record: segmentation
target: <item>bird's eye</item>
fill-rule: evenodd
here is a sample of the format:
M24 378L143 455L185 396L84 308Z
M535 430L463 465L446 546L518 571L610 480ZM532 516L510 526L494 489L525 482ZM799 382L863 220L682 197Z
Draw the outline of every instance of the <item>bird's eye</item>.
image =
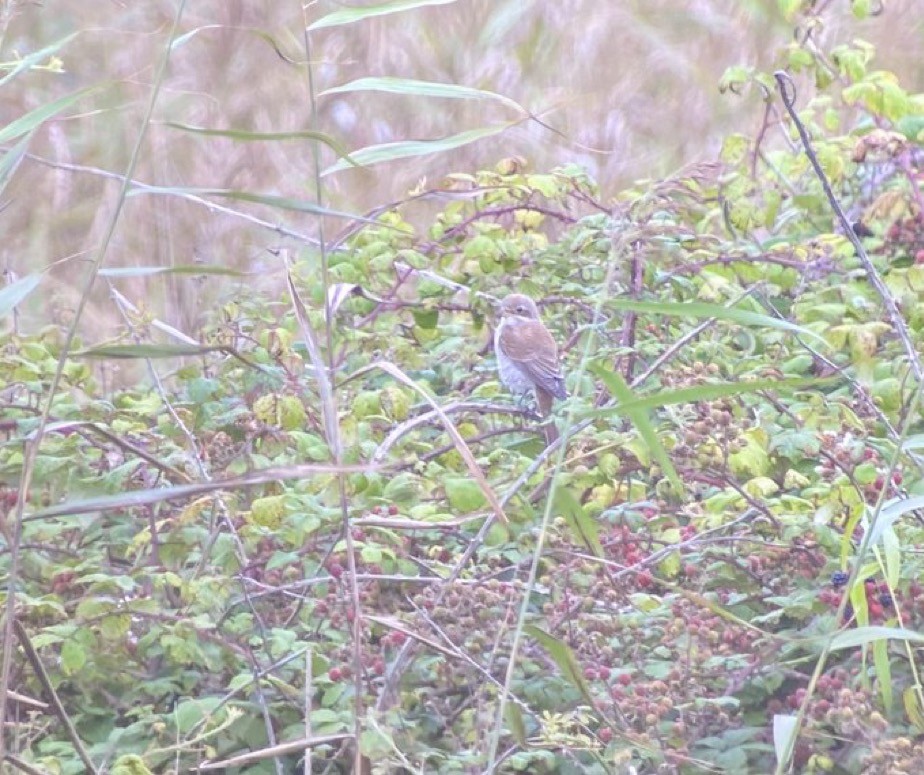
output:
M524 305L518 305L516 309L517 313L518 313L522 314L526 312L526 309Z

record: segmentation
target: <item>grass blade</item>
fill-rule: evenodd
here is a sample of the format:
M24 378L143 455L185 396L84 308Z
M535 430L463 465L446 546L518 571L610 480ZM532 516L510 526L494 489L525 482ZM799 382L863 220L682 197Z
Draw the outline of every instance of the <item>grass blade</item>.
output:
M266 133L235 129L212 129L193 126L175 122L165 122L166 126L186 132L206 136L224 137L245 142L272 142L284 140L307 140L318 141L326 145L338 155L349 162L349 154L342 145L328 134L321 132L309 130L304 130L285 132L276 132ZM360 166L356 164L352 166Z
M154 195L212 197L224 198L269 206L273 208L308 213L323 216L347 219L352 221L369 223L382 224L377 221L354 214L325 208L306 200L269 194L257 194L239 190L162 186L146 186L142 188L134 188L129 192L128 196Z
M22 159L24 155L32 136L30 131L17 143L5 153L0 161L0 193L4 190L6 186Z
M42 105L8 124L0 129L0 144L7 143L29 133L50 118L63 111L87 95L101 89L101 85L95 85L64 96L47 104Z
M498 93L455 84L385 76L361 78L324 91L319 96L353 92L374 91L401 95L472 100L490 100L498 102L523 114L528 113L519 103Z
M403 141L368 146L351 153L349 158L358 165L369 166L398 159L435 154L454 149L503 132L518 122L509 122L501 125L470 130L437 140ZM321 172L325 176L346 169L350 166L344 159Z
M621 311L628 311L677 317L700 318L713 318L725 320L748 326L766 327L784 330L815 339L827 346L827 342L823 337L808 329L784 320L759 313L737 308L698 302L667 302L639 301L628 299L607 300L606 308Z
M728 396L740 395L768 390L787 392L807 388L833 384L834 380L828 379L801 378L788 380L763 379L737 383L725 383L709 384L669 391L663 391L648 397L635 399L627 403L588 412L580 418L599 418L611 416L628 416L632 412L657 408L669 405L712 400Z
M562 641L533 625L526 625L523 629L524 634L533 637L549 655L562 672L565 677L580 693L590 707L596 707L578 663L571 649Z
M374 465L353 465L299 464L288 466L277 466L257 470L241 476L192 484L124 492L118 494L66 502L34 512L25 517L23 521L31 521L142 506L169 500L184 499L223 490L230 491L255 485L322 475L335 475L339 473L365 473L382 469Z
M847 649L865 645L884 639L907 641L914 643L924 643L924 634L901 628L880 626L868 626L841 631L832 639L831 650Z
M1 288L0 289L0 318L1 318L12 312L15 307L37 288L40 283L42 275L38 274L31 274Z
M791 756L795 746L794 738L798 728L798 716L777 714L773 718L773 743L778 762L781 768L785 769L788 765L788 761Z
M100 270L99 276L113 278L140 277L164 274L199 275L209 275L246 276L250 273L221 266L205 264L199 265L181 265L165 267L161 266L149 266L106 268Z
M144 358L166 358L198 355L223 350L222 346L206 346L178 344L135 344L133 345L111 345L92 348L73 353L73 357L127 359Z
M599 364L594 364L589 367L590 371L600 377L615 398L619 401L619 405L635 427L654 458L661 467L671 484L675 493L683 493L683 486L679 476L665 448L658 437L657 432L645 409L629 409L632 404L637 402L634 394L620 374L603 367Z
M314 22L307 27L308 31L355 23L367 19L401 12L427 6L446 5L455 2L455 0L394 0L378 5L361 7L347 8L329 14Z
M577 540L585 546L595 557L603 557L603 549L599 539L597 522L589 516L575 495L568 489L559 485L554 489L554 500L556 512L563 516Z

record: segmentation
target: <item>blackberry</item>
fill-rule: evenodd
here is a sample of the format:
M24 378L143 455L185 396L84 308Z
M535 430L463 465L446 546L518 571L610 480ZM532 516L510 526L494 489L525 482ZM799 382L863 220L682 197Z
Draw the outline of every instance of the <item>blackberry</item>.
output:
M845 571L839 570L833 573L831 577L831 584L835 587L840 587L844 586L847 582L849 578L849 573Z
M880 603L883 607L888 607L892 606L893 602L891 594L887 591L886 591L879 594L878 599Z

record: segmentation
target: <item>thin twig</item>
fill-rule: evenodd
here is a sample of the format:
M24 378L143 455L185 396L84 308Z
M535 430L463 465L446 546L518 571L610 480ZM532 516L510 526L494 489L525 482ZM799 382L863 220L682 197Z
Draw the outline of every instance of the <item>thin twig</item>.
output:
M307 235L279 224L264 220L244 212L217 203L181 189L171 190L171 195L205 207L210 211L223 214L290 238L302 243L317 246L318 240ZM160 187L145 183L105 169L89 166L56 161L32 154L24 154L28 158L49 168L88 174L125 183L133 189L158 192Z
M197 767L197 771L225 770L264 760L271 757L279 757L284 755L302 752L314 746L327 745L331 743L346 740L354 740L352 734L346 733L338 733L282 743L259 750L246 753L223 760L203 763Z
M400 438L416 428L430 423L439 418L439 413L436 409L431 410L409 419L394 427L372 455L371 462L376 463L384 460L388 452ZM532 414L527 410L505 404L487 404L471 401L458 401L441 407L440 410L445 416L461 412L471 412L483 414L496 414L528 416Z
M59 698L52 682L46 671L42 662L21 622L17 617L14 621L15 633L19 642L55 713L65 730L67 735L84 765L90 773L97 773L98 771L81 740L72 722Z
M313 649L309 646L305 654L305 678L304 701L305 731L305 738L310 740L313 736L311 716L313 688ZM305 750L304 765L303 770L305 775L311 775L312 771L312 748L310 747Z
M47 775L49 774L45 771L34 767L34 766L11 754L6 754L4 758L5 761L15 768L20 770L28 775Z

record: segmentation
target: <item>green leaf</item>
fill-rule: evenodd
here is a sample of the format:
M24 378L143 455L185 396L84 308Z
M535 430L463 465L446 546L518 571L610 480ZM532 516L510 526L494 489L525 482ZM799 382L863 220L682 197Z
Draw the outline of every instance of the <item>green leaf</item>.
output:
M122 640L129 631L131 624L131 618L129 614L117 614L104 617L99 624L101 636L110 641Z
M437 328L439 317L439 309L413 309L412 312L415 323L419 328L426 330L432 330Z
M361 78L340 86L325 90L319 96L350 92L373 91L404 95L455 99L496 101L523 114L527 114L526 109L513 100L495 92L454 84L385 76Z
M505 715L508 727L514 739L522 749L527 747L527 739L525 726L522 714L519 707L513 702L507 702L505 706Z
M87 654L82 644L73 639L64 642L61 649L61 665L63 672L67 675L72 675L80 671L85 666L87 659Z
M365 166L369 166L398 159L436 154L457 148L501 133L518 122L509 122L493 127L484 127L463 132L442 139L402 141L368 146L351 153L350 157L355 163ZM346 161L342 160L322 171L322 177L343 170L350 166Z
M152 775L151 771L146 765L142 757L136 754L127 754L119 757L113 764L110 775Z
M539 628L533 625L526 625L523 629L524 634L536 639L557 665L566 679L579 691L589 706L594 707L595 703L590 693L578 663L571 650L565 643Z
M345 8L327 15L309 25L307 29L309 31L335 26L350 24L370 18L397 13L422 7L438 5L445 5L455 2L455 0L393 0L379 5Z
M603 557L603 549L599 540L597 523L594 519L588 516L582 505L570 490L561 486L556 486L554 490L554 503L556 512L564 517L576 540L581 543L596 557Z
M201 721L210 716L223 700L216 696L184 701L177 704L173 712L173 716L178 732L185 734Z
M0 287L0 318L4 317L12 312L14 308L39 286L42 277L40 274L30 274L6 286Z
M486 504L486 497L479 484L471 479L460 477L450 477L443 482L449 504L455 512L466 514L482 509Z
M675 493L679 494L683 492L684 488L667 451L661 443L656 431L644 409L633 409L627 408L636 400L634 394L620 374L610 370L599 364L592 364L589 369L604 381L611 393L625 410L624 415L628 417L636 428L650 451L654 459L661 467L671 484Z
M888 652L888 642L885 640L878 640L873 643L873 657L876 673L877 683L879 684L880 694L884 707L888 712L892 712L894 699L893 692L893 683Z

